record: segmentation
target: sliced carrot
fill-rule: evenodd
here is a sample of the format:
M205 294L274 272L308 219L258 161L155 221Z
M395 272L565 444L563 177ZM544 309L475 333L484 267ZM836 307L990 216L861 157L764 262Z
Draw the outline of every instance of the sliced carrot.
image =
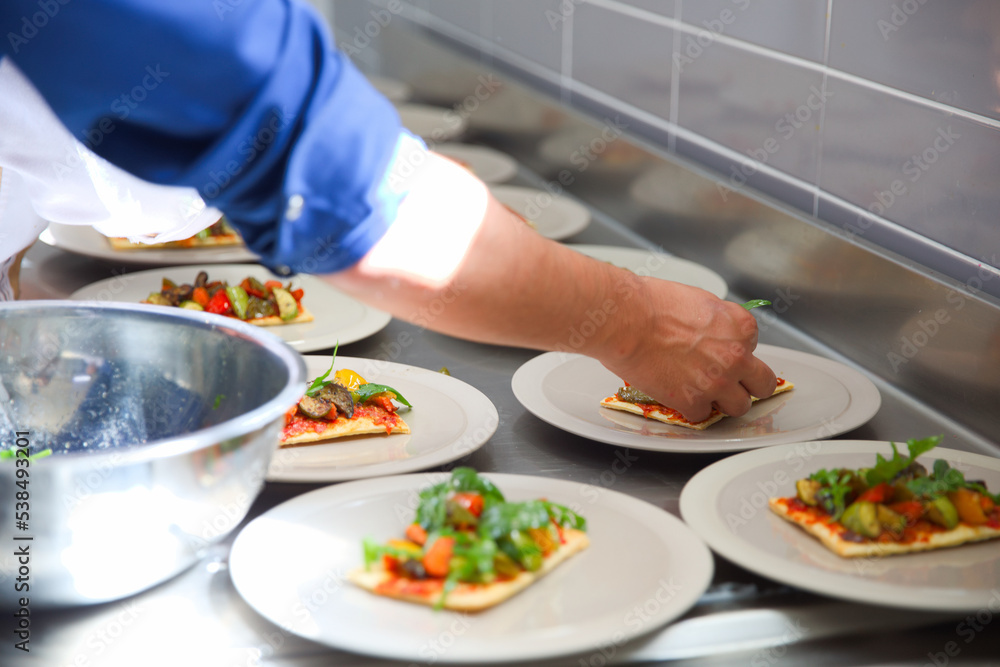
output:
M444 577L448 576L450 563L453 553L455 539L448 536L442 536L437 539L426 552L423 559L423 564L426 571L429 575L436 577Z
M858 497L857 501L867 501L877 503L885 503L887 499L891 497L893 489L888 483L883 482L866 490Z
M483 511L484 505L484 501L481 494L470 492L458 492L452 498L456 503L468 511L474 516L479 517Z
M418 523L412 523L407 528L405 532L407 538L417 544L422 546L426 543L427 535L426 530Z
M208 305L210 298L207 288L202 287L197 287L193 289L192 300L204 307Z

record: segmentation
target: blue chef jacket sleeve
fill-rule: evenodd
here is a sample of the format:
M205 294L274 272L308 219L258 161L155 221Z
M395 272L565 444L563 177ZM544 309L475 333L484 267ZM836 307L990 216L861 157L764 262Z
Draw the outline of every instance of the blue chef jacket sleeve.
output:
M195 187L208 203L224 211L267 265L278 270L323 273L346 268L362 257L385 232L403 195L384 177L402 138L397 112L332 44L322 20L310 7L289 0L6 0L0 3L1 53L13 59L42 93L73 134L99 154L136 175L154 182Z

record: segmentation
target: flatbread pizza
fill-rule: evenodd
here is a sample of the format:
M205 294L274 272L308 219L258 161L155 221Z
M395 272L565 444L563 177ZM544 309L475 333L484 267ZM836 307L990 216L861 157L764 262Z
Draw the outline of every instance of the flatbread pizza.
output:
M130 250L163 249L175 249L226 246L238 246L243 245L243 240L238 233L223 216L217 222L189 238L163 243L155 243L149 244L133 242L124 237L109 237L108 242L114 250L126 251Z
M406 539L391 539L382 545L367 539L364 544L365 565L349 572L347 578L353 584L372 593L412 603L465 612L478 612L497 605L524 590L589 546L585 520L567 507L541 499L522 502L508 502L493 484L470 468L455 468L449 480L422 490L414 522L406 529Z
M965 480L963 474L939 458L930 473L916 458L939 444L941 437L907 441L909 456L900 455L893 442L893 457L887 460L878 454L873 468L822 470L796 482L796 496L769 498L769 508L777 515L801 528L834 553L845 558L886 556L935 550L1000 537L1000 496L991 493L981 482Z
M703 430L728 416L714 408L708 418L698 422L694 422L687 419L679 412L663 405L642 392L632 387L626 382L615 395L602 399L600 403L601 407L628 412L650 419L695 430ZM776 388L772 396L792 390L794 386L793 382L778 377ZM753 403L762 399L751 397Z
M293 289L291 282L284 284L276 280L262 282L251 276L247 277L237 285L230 285L224 281L210 281L207 272L200 270L192 284L186 283L178 284L168 278L163 278L160 292L153 292L141 302L208 312L240 320L256 326L272 326L301 323L313 321L313 314L303 305L304 289Z
M334 360L326 373L312 380L301 400L287 412L279 446L284 447L314 444L344 437L378 434L410 434L410 428L397 412L396 402L409 407L413 407L398 391L385 385L369 383L352 369L342 369L335 372L332 379L327 379L333 371L336 356L334 352Z

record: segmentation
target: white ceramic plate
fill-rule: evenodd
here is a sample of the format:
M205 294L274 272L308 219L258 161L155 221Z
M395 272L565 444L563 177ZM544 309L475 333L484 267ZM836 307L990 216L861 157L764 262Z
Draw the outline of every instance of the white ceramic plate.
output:
M39 236L40 240L49 245L72 253L122 264L166 266L251 262L257 261L257 256L244 246L230 246L191 248L121 250L114 250L104 235L87 225L64 225L56 223L50 223L48 228Z
M467 126L467 121L455 111L448 108L408 103L399 105L397 109L403 126L426 141L434 143L451 140L462 134Z
M517 174L517 162L511 157L503 153L487 147L455 143L448 143L435 145L432 150L458 161L470 170L481 180L486 183L502 183L509 180Z
M354 652L407 661L465 664L538 659L610 647L657 629L687 611L708 587L713 571L712 556L701 540L676 517L650 504L621 493L567 481L508 474L487 475L511 501L545 498L575 508L587 519L591 546L516 596L491 609L475 614L460 614L372 595L345 581L345 573L362 565L362 538L369 537L379 542L401 535L414 515L418 491L447 477L441 473L370 479L325 487L297 497L270 510L248 524L235 539L230 558L230 572L237 591L257 612L286 630L319 643Z
M676 452L729 452L833 436L863 425L879 410L880 396L874 384L858 371L837 362L803 352L767 345L759 345L755 354L777 374L797 385L793 390L756 403L745 416L725 418L702 432L666 424L624 412L600 407L599 400L614 394L621 385L621 380L595 360L580 355L557 352L545 353L526 362L515 373L511 381L514 394L525 408L546 422L574 434L601 442L646 450Z
M206 271L210 280L224 280L231 284L237 284L250 275L263 282L267 280L280 280L284 283L291 282L293 289L301 287L306 291L302 303L316 318L312 322L264 327L267 331L282 339L299 352L306 352L327 349L363 339L383 329L392 318L389 314L372 308L337 290L318 278L303 274L288 278L276 276L260 265L242 264L167 267L123 274L93 283L71 294L70 299L137 303L147 298L151 292L159 291L163 277L171 278L177 284L192 283L200 270Z
M879 558L841 558L823 547L820 542L794 525L773 514L765 505L769 496L795 496L794 481L823 468L864 468L874 464L876 452L891 456L889 442L843 440L797 443L749 452L723 459L698 472L681 491L680 508L684 519L720 555L749 570L790 585L826 595L864 603L938 611L975 611L993 603L1000 584L1000 545L995 540L931 552ZM964 472L967 479L984 480L990 490L1000 489L1000 459L939 447L920 458L929 469L936 458L943 458ZM905 453L905 443L896 444Z
M567 247L592 257L632 271L640 275L653 277L702 288L721 298L725 298L728 293L728 287L723 277L710 269L699 264L663 253L652 252L640 249L601 245L567 244Z
M585 229L589 225L591 218L590 212L583 205L562 196L554 196L543 190L518 186L496 185L489 188L497 200L506 205L534 224L540 234L550 239L559 240L572 236Z
M490 400L478 390L458 379L434 371L386 361L338 356L334 370L349 368L360 374L366 381L392 386L414 406L399 413L411 428L411 434L359 436L319 444L279 449L273 456L267 477L269 481L292 482L332 482L418 471L459 459L481 447L494 434L499 422L497 410ZM330 356L304 356L309 381L330 369Z

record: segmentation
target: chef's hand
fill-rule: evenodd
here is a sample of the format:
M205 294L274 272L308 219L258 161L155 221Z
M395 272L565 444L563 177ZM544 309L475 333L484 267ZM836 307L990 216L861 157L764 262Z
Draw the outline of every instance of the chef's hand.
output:
M757 344L758 330L755 318L740 305L722 300L703 290L676 283L649 278L639 278L634 295L629 296L618 321L619 333L615 333L604 349L591 352L610 370L640 390L681 413L690 421L700 421L708 417L714 404L726 415L739 416L749 411L752 396L764 398L772 394L776 385L775 375L769 367L752 354Z
M324 277L334 285L377 308L422 327L481 342L578 353L594 357L625 380L692 420L706 419L714 402L726 413L737 417L749 410L750 394L763 398L774 392L775 378L767 366L752 356L757 338L756 320L739 305L718 299L708 292L669 281L648 278L594 259L541 236L491 196L485 186L460 165L431 153L416 176L390 230L361 261L346 271Z

